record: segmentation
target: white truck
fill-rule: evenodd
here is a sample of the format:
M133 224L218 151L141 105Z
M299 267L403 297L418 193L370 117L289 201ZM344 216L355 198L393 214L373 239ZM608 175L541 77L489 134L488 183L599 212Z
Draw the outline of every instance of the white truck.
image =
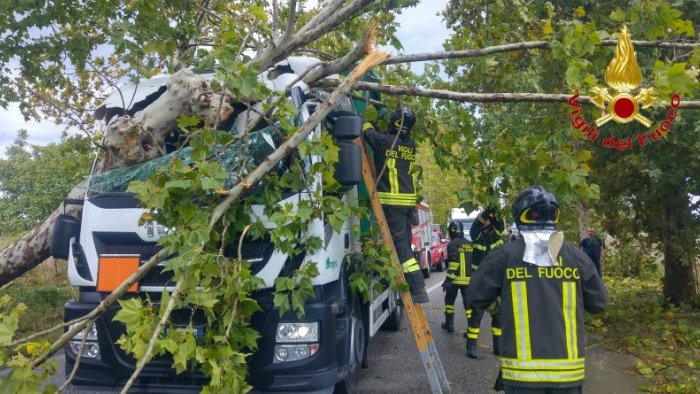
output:
M473 223L476 219L480 211L472 211L471 213L467 214L464 208L451 208L450 221L461 223L463 232L466 239L471 242L470 229Z
M398 294L388 289L372 294L370 302L364 302L349 289L348 257L361 250L359 239L352 230L361 223L357 217L351 216L337 233L321 219L309 223L308 234L324 241L323 248L314 253L302 253L292 258L277 250L269 239L243 240L242 257L250 262L253 273L265 282L253 295L263 310L252 317L251 325L260 332L259 348L249 359L250 382L256 392L330 393L351 391L359 378L359 367L367 365L367 345L381 326L398 331L402 320L402 307L398 305ZM108 293L100 290L99 278L104 276L114 259L142 264L161 249L157 241L167 230L153 223L139 226L139 218L144 212L134 195L120 191L101 192L89 191L84 200L66 202L84 204L81 221L61 215L55 224L51 255L68 260L68 281L80 291L78 297L65 304L65 322L80 317L95 308ZM123 385L134 369L135 361L114 343L126 331L123 324L112 320L118 309L115 305L91 327L73 384L82 389L114 389ZM319 275L313 279L315 296L307 301L303 320L291 315L280 316L272 301L275 278L289 274L295 269L312 261L318 262ZM336 168L336 178L346 188L341 197L347 205L357 205L361 180L361 150L348 139L359 136L362 118L347 115L337 140L342 160ZM142 372L134 387L137 391L170 393L197 391L207 382L204 376L196 372L175 373L168 357L153 359ZM125 112L120 97L134 97L132 108L146 106L164 88L167 77L153 79L122 88L122 94L109 97L102 107L103 112L117 116ZM259 76L271 89L282 90L318 60L305 57L290 57ZM290 92L303 122L322 101L323 92L312 90L302 82L297 82ZM163 273L156 267L138 283L136 296L158 297L172 282L171 273ZM65 347L66 374L70 372L75 364L81 341L76 338ZM292 203L313 197L313 191L323 187L321 181L313 183L310 191L283 196L279 204ZM357 113L363 102L346 97L337 108ZM252 208L268 229L273 226L263 213L262 205ZM207 328L204 317L195 324L195 335L202 335ZM173 321L189 322L189 317L173 313ZM252 114L245 111L234 121L235 126ZM274 149L275 142L270 135L261 136ZM298 334L295 340L287 340L290 329ZM322 131L319 125L309 138L317 137ZM320 157L308 157L310 163L320 161Z

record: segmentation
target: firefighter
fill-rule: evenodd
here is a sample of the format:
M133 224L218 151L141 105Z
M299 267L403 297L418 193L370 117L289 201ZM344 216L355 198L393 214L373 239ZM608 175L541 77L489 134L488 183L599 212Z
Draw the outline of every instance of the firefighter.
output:
M503 327L501 350L501 363L502 377L506 393L582 393L585 363L584 310L593 314L603 311L607 304L607 292L590 258L575 246L564 242L563 233L556 231L560 210L555 196L540 186L532 186L519 195L512 208L513 217L522 237L489 253L471 279L468 296L473 306L484 308L500 296Z
M447 247L448 255L448 268L446 278L442 286L445 292L445 322L440 326L450 333L454 332L454 305L458 292L461 292L462 300L465 309L466 317L469 318L471 313L468 300L466 296L466 291L469 284L469 265L468 256L471 251L471 244L465 239L461 223L457 222L451 222L448 226L448 231L450 238L450 242Z
M504 243L502 236L504 228L504 223L501 217L498 216L495 208L490 208L481 212L473 223L470 229L470 234L473 244L473 249L470 268L471 272L476 271L486 255L493 249L503 245ZM468 320L468 328L465 334L467 338L467 356L474 359L478 357L477 352L477 342L480 331L480 325L484 313L484 309L471 306L472 312ZM498 300L494 304L489 306L488 311L491 315L493 354L498 355L500 350L500 344L501 328L500 317L498 313Z
M371 123L366 123L363 127L364 139L374 152L374 163L376 171L380 174L376 187L378 197L382 205L387 222L414 303L425 303L429 301L425 288L423 275L418 262L414 257L411 247L412 232L411 225L417 201L416 182L417 172L414 168L416 149L416 144L410 137L410 132L416 121L416 117L412 110L406 107L401 107L391 112L388 133L381 133L375 130Z

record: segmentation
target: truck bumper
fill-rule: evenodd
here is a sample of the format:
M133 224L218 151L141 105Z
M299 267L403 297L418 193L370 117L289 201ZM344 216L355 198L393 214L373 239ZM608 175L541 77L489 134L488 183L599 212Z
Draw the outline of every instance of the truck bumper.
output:
M317 300L306 304L304 322L319 322L319 350L314 354L302 360L278 363L273 363L277 322L302 322L294 316L279 317L278 311L272 308L272 294L255 295L264 312L254 314L251 325L261 333L257 350L249 359L249 383L255 387L254 393L332 393L335 384L339 377L336 355L336 318L328 301ZM111 321L118 310L118 306L113 306L95 322L100 352L99 359L81 358L79 367L72 383L80 389L116 389L124 386L134 369L136 361L114 344L125 331L123 323ZM150 362L143 370L133 387L133 392L146 393L180 393L199 392L208 379L197 371L187 371L178 375L171 367L172 359L168 357L161 357ZM68 321L85 315L98 305L96 297L84 297L80 294L83 301L69 301L65 306L64 320ZM70 373L75 363L76 355L67 344L65 349L66 375ZM85 302L84 298L90 298L96 302Z

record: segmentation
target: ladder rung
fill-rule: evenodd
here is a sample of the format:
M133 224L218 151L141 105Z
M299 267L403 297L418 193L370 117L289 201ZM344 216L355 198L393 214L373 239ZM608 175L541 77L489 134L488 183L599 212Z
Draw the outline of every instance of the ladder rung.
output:
M413 304L410 295L405 292L401 294L406 312L409 319L411 329L431 387L431 394L441 394L450 391L449 383L446 378L442 363L438 354L423 308L421 304ZM375 190L374 174L368 156L366 147L359 139L355 142L363 147L362 166L363 178L370 196L370 203L380 227L384 241L389 247L395 264L400 263L396 251L383 211ZM406 283L400 264L396 278L397 282L401 284Z

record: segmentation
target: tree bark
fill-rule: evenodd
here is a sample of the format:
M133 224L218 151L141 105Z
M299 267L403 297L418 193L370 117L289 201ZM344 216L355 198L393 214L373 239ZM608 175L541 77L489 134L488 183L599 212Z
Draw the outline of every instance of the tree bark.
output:
M426 97L462 102L499 103L531 102L542 103L567 103L571 98L573 94L524 93L482 93L458 92L441 89L429 89L417 87L408 87L365 82L357 82L353 89L375 91L392 95L400 95ZM700 109L700 101L681 101L679 108L684 109ZM336 80L325 79L318 82L317 85L323 87L332 87L337 86L339 82ZM587 104L592 105L590 97L581 95L577 98L576 102L582 104ZM670 107L670 103L667 102L663 104Z
M697 235L688 223L692 223L692 215L689 211L689 202L681 193L667 199L664 208L665 213L663 242L665 275L663 281L663 290L665 302L674 304L693 302L697 296L696 289L696 280L693 267L695 255L691 250L695 244Z
M421 61L442 60L458 58L479 57L498 53L534 49L550 49L550 41L526 41L521 42L498 45L482 48L471 49L455 51L445 51L393 56L383 63L385 65ZM675 42L653 41L631 41L635 47L652 47L661 48L692 49L700 47L700 43L696 42ZM617 46L617 40L602 40L599 46Z
M23 237L13 243L0 252L0 286L5 284L21 275L40 264L49 257L51 237L53 232L53 225L59 214L65 213L76 218L80 218L82 211L82 206L70 205L64 207L62 203L58 208L51 213L41 224L25 234ZM86 191L77 187L70 191L67 198L76 199L81 198Z
M151 104L133 116L121 116L108 125L104 141L105 157L100 167L101 172L145 162L163 154L160 148L168 134L177 127L177 120L180 115L196 115L205 123L211 125L228 118L233 111L233 97L229 94L220 94L213 91L209 82L200 75L194 74L190 69L180 69L166 82L167 90Z

